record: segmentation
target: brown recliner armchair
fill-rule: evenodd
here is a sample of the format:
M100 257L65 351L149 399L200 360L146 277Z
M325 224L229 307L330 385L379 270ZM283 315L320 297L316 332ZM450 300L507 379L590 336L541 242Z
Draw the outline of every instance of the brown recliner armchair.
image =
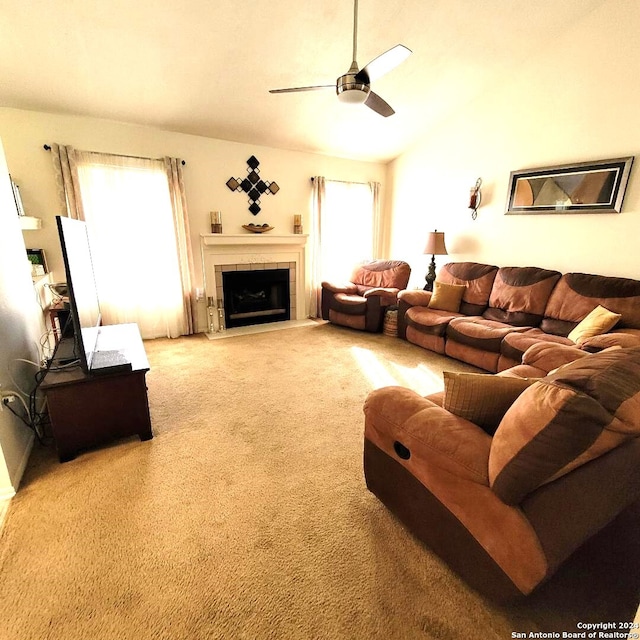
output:
M388 306L397 304L398 293L407 287L411 271L409 264L403 261L374 260L360 264L354 270L349 281L345 283L322 282L322 318L336 324L371 332L381 332L385 311Z

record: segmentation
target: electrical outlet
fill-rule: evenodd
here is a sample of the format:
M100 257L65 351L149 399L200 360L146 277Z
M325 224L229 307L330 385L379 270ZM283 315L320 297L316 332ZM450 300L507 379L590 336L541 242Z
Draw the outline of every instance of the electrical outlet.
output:
M3 410L5 406L5 402L8 403L14 402L16 399L16 394L9 392L7 393L2 391L2 386L0 383L0 411L4 411Z

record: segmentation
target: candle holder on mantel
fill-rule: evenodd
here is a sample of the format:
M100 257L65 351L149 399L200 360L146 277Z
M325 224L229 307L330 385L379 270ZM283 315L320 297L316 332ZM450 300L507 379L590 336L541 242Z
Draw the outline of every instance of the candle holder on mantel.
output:
M302 216L299 214L294 214L293 233L296 234L302 234L303 232L302 221Z
M223 300L219 299L217 301L218 323L218 332L223 332L226 330L225 321L225 312Z
M221 211L210 211L211 221L211 232L215 234L221 234L222 232Z

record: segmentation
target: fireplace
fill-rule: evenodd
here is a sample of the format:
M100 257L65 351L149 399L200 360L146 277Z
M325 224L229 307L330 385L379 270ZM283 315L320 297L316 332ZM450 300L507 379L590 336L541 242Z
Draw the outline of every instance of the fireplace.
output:
M236 234L201 234L201 252L205 292L207 300L207 325L210 333L218 332L225 327L225 311L228 307L223 287L223 277L225 273L238 271L289 270L289 320L298 320L308 317L308 298L305 285L306 279L305 273L307 236L303 234L287 234L277 235L270 232L261 234L250 233ZM274 317L257 316L245 325L274 321Z
M290 277L288 268L274 269L225 271L222 276L225 322L227 328L289 320L291 316L290 311Z

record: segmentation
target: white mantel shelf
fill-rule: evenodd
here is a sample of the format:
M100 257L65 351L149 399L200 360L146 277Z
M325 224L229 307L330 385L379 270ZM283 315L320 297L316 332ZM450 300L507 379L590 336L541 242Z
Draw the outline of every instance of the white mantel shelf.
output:
M225 234L201 234L201 238L203 245L208 246L233 245L281 245L285 244L292 245L302 245L306 243L309 234L296 234L276 235L268 233Z

